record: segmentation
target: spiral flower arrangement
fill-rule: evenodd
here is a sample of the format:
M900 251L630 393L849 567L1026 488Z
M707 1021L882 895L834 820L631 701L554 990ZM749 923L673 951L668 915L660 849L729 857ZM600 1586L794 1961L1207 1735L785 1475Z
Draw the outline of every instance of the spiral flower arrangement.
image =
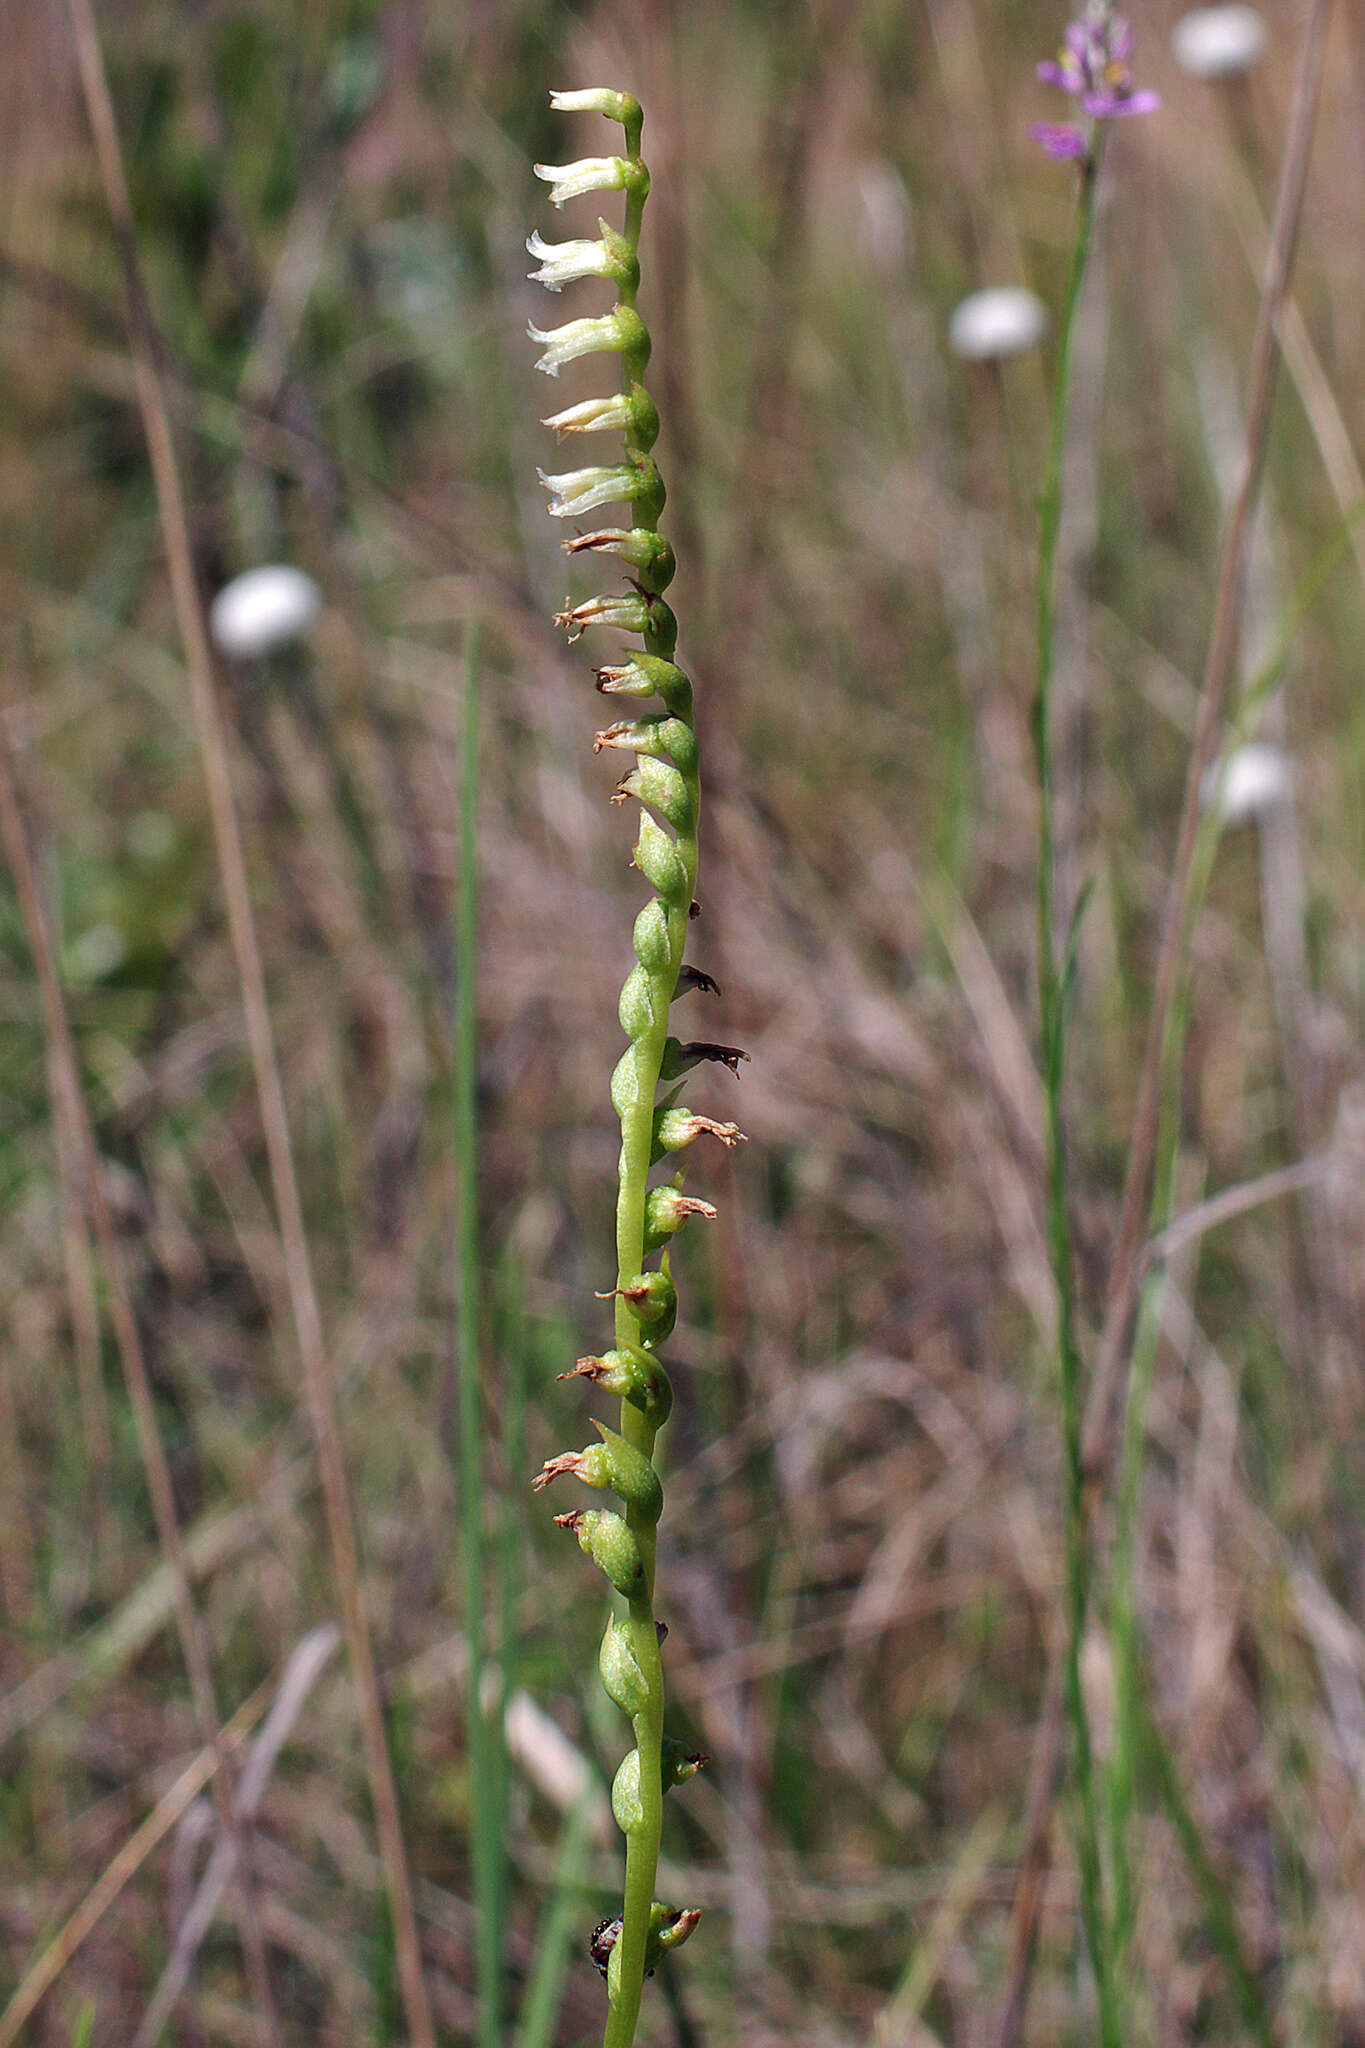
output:
M702 1062L717 1061L734 1071L746 1055L735 1048L677 1038L669 1029L673 1001L715 984L683 960L696 883L699 776L691 683L674 660L678 624L663 595L675 571L674 550L657 529L666 493L652 453L660 420L643 382L651 341L636 308L640 230L650 177L640 155L642 109L632 96L608 88L551 94L555 110L599 112L624 128L624 154L536 168L554 205L593 192L623 192L626 212L620 233L599 220L600 238L550 245L533 233L526 246L541 266L531 276L553 291L587 277L612 282L618 301L608 314L529 333L543 348L537 367L552 376L580 357L603 352L621 358L620 391L573 405L544 421L559 437L618 430L624 438L623 460L540 477L551 494L550 515L570 520L608 504L629 505L630 524L574 535L565 550L616 556L634 572L625 592L589 597L556 618L575 640L587 627L614 626L641 639L629 659L595 670L598 689L609 695L661 705L596 733L593 750L616 749L635 756L615 795L641 805L633 862L654 892L634 922L635 963L621 991L618 1016L629 1043L611 1078L611 1098L621 1124L616 1240L614 1347L578 1362L573 1374L620 1400L619 1430L596 1424L600 1441L549 1460L534 1483L540 1489L565 1474L615 1498L620 1507L577 1510L559 1516L625 1604L609 1621L599 1660L604 1690L630 1721L635 1741L615 1776L611 1806L627 1845L622 1917L601 1923L590 1946L610 1994L604 2048L631 2048L645 1976L693 1931L700 1914L654 1900L664 1793L693 1775L704 1760L665 1738L661 1645L665 1632L655 1609L656 1529L664 1502L653 1451L673 1397L659 1352L674 1326L678 1306L667 1246L692 1217L713 1218L712 1205L684 1193L682 1171L651 1185L651 1170L705 1134L733 1146L743 1134L683 1106L676 1082Z

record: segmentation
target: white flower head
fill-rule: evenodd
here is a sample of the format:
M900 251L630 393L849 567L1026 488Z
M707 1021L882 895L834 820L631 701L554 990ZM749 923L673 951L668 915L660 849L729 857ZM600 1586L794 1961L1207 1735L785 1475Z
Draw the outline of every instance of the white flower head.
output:
M620 157L583 159L565 166L533 165L534 174L552 186L548 196L551 204L561 208L569 199L592 192L623 190L634 181L633 167Z
M1201 801L1206 809L1217 803L1223 823L1231 827L1260 817L1291 802L1296 778L1295 762L1281 749L1265 742L1250 742L1235 749L1222 760L1214 763L1206 774L1201 790Z
M591 276L611 277L614 273L614 261L604 241L573 240L557 245L547 244L537 232L533 232L526 242L527 251L540 262L541 268L529 274L531 281L539 282L556 293L566 285Z
M218 592L208 609L209 633L220 652L233 659L252 660L301 637L315 621L322 607L322 595L316 583L304 572L287 564L262 566L239 575Z
M578 319L546 332L528 323L529 337L545 349L537 361L536 368L551 376L556 376L564 365L588 354L621 350L624 344L623 324L617 313L600 317Z
M551 108L559 112L597 112L624 124L640 113L639 105L631 96L614 89L600 87L559 91L552 90L549 95Z
M973 293L960 302L949 319L948 342L955 353L966 360L977 361L1007 358L1039 344L1048 329L1047 309L1035 294L1021 287L993 287Z
M1255 8L1240 3L1203 7L1183 15L1172 32L1172 51L1177 64L1192 76L1211 80L1231 76L1249 69L1264 53L1269 39L1265 21Z
M633 401L627 394L619 392L606 396L590 398L543 419L542 424L561 437L569 434L611 429L628 430L633 422Z
M631 465L593 466L556 475L550 475L538 469L537 474L543 486L553 494L548 509L552 517L573 517L607 503L631 501L640 494L640 472Z

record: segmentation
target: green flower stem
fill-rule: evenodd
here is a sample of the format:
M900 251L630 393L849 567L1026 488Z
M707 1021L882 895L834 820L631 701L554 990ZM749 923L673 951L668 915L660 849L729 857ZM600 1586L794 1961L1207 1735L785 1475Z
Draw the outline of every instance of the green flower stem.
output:
M1039 508L1039 559L1033 737L1039 788L1039 837L1037 887L1037 940L1045 1104L1048 1240L1058 1304L1058 1359L1064 1459L1067 1640L1063 1692L1072 1735L1079 1810L1078 1845L1082 1923L1096 1981L1103 2048L1119 2048L1119 2004L1112 1979L1104 1902L1093 1753L1081 1679L1081 1650L1090 1592L1090 1554L1084 1494L1081 1381L1062 1098L1066 1050L1069 944L1060 957L1054 923L1055 845L1050 718L1054 657L1056 560L1062 509L1062 479L1078 310L1093 237L1097 160L1093 149L1081 160L1079 206L1060 327L1046 473Z
M647 1592L631 1605L629 1624L632 1647L648 1688L649 1699L632 1724L639 1759L640 1820L627 1837L619 1993L610 2005L603 2048L629 2048L634 2039L642 1992L662 1828L661 1756L664 1714L664 1686L653 1601L656 1544L654 1527L640 1528L637 1509L626 1514L640 1541ZM654 1109L668 1031L669 1007L681 967L688 917L687 905L667 912L668 954L657 985L665 1000L654 1004L651 1026L634 1044L636 1095L623 1114L616 1229L619 1291L643 1268L646 1198L653 1143ZM620 1433L648 1458L653 1459L656 1431L635 1406L622 1400ZM627 193L623 238L637 255L645 194L638 187ZM639 1343L639 1330L624 1294L618 1291L615 1318L617 1345ZM643 636L645 652L668 659L674 651L672 635L649 625ZM639 159L642 114L624 122L627 157ZM687 871L688 903L696 878L696 837L689 847L678 843ZM624 435L628 460L648 453L633 422ZM657 530L658 516L651 505L641 505L634 524L647 531ZM638 285L622 282L620 302L634 312ZM645 588L656 587L657 572L646 567L638 575ZM623 357L623 389L629 389L631 362Z

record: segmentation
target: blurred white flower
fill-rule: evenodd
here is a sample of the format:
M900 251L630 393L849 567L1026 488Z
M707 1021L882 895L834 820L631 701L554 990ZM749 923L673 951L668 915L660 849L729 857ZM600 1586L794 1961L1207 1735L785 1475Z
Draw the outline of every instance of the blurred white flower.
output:
M309 576L289 565L270 565L244 572L219 591L209 607L209 631L220 652L232 658L248 661L301 637L318 617L322 604L321 591Z
M1248 5L1228 4L1197 9L1182 16L1172 32L1172 51L1178 65L1192 76L1209 79L1227 77L1249 69L1263 55L1268 39L1265 22L1256 9Z
M1217 800L1224 824L1234 825L1264 816L1268 812L1288 803L1292 796L1296 771L1292 759L1278 747L1262 742L1252 742L1235 749L1224 761L1215 762L1205 776L1200 797L1206 809Z
M101 981L118 969L126 959L128 951L127 939L121 927L109 921L103 921L93 925L72 940L66 948L64 957L66 972L72 981L79 984L93 984Z
M971 294L960 302L950 318L948 333L950 346L957 355L970 361L1009 357L1037 345L1048 329L1047 308L1035 294L1021 287L992 287Z

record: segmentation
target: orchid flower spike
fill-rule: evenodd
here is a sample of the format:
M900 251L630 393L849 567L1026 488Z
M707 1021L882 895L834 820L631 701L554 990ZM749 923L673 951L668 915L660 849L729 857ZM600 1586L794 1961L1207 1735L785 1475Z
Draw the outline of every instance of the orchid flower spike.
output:
M699 1760L665 1737L661 1641L666 1632L655 1613L656 1527L664 1500L653 1452L673 1399L660 1351L673 1331L678 1305L669 1249L679 1233L716 1215L710 1202L683 1193L680 1172L651 1184L652 1169L703 1136L732 1147L743 1137L736 1126L684 1108L673 1084L699 1065L719 1063L735 1073L746 1055L735 1048L683 1041L669 1030L673 1002L716 985L683 958L694 915L700 790L692 686L673 658L678 624L664 596L676 569L672 546L657 528L666 493L651 451L660 429L657 412L642 382L651 343L636 308L639 238L649 177L640 155L642 112L629 94L596 88L552 95L557 111L606 115L625 130L624 154L536 168L556 206L589 192L620 191L626 198L621 232L599 221L600 239L549 244L534 232L527 242L536 281L557 292L585 277L609 279L619 298L611 313L529 333L543 350L537 367L551 376L586 355L620 356L620 390L581 400L545 420L556 435L617 431L625 441L621 460L541 475L555 519L576 519L610 502L629 506L629 522L577 533L563 544L569 556L613 557L630 571L625 589L566 602L556 621L573 637L604 627L639 638L639 650L594 672L602 692L659 704L596 734L594 749L634 756L613 800L640 806L632 863L651 891L633 926L634 964L621 991L617 1013L628 1044L611 1079L611 1101L621 1123L615 1284L601 1296L614 1302L614 1344L579 1361L570 1375L620 1399L619 1433L599 1427L600 1442L547 1459L534 1484L540 1489L564 1478L604 1491L618 1504L559 1516L624 1604L609 1623L598 1662L604 1690L631 1722L634 1740L616 1775L611 1805L626 1840L625 1910L598 1928L590 1949L609 1987L606 2048L632 2048L645 1978L697 1925L696 1909L667 1907L655 1900L663 1791L693 1775Z

